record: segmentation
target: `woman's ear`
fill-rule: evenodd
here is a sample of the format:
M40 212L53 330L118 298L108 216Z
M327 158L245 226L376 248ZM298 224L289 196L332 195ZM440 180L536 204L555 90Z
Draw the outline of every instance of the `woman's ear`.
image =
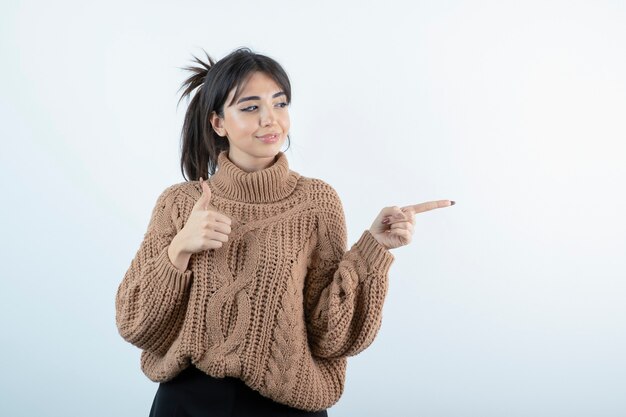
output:
M224 137L225 135L224 129L222 125L222 119L217 115L215 111L212 111L209 119L213 129L219 136Z

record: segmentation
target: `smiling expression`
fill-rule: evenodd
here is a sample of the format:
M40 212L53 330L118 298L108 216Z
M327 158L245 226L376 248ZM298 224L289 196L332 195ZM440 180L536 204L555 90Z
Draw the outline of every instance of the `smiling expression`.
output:
M224 106L224 117L220 119L214 111L211 115L211 124L218 135L227 139L230 146L228 156L231 161L246 171L255 171L271 165L286 139L290 126L287 97L284 91L271 77L261 72L253 72L241 88L238 100L228 107L234 96L234 89L230 91Z

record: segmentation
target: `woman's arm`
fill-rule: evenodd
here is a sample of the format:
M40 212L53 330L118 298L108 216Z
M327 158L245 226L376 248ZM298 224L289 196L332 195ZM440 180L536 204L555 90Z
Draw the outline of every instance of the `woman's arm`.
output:
M175 220L180 218L175 200L177 194L175 186L170 186L158 197L146 232L138 250L118 289L115 302L116 314L116 325L121 336L130 343L142 349L160 352L167 349L176 337L181 327L188 300L188 291L193 273L189 270L182 271L173 265L167 250L178 231Z
M320 357L333 358L356 355L368 347L373 341L381 325L382 319L382 309L388 286L388 270L395 257L366 230L350 250L346 251L347 235L343 206L335 190L328 185L326 194L327 198L322 205L315 249L309 264L304 290L306 320L310 347L313 354Z

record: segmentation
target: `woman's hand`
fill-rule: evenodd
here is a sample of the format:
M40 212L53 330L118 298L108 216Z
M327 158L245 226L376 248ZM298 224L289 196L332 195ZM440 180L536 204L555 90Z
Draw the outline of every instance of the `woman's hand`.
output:
M200 178L203 191L201 197L196 201L188 218L184 226L176 235L173 239L168 248L168 255L172 264L179 270L183 272L188 268L188 264L192 254L206 250L221 248L224 242L228 242L228 236L231 232L231 228L232 220L227 216L219 212L209 208L211 193L210 187Z
M224 214L209 208L211 196L211 191L207 183L200 178L203 191L201 197L196 201L188 218L184 226L175 237L176 242L175 246L181 253L191 254L205 250L221 248L224 242L228 242L228 236L231 232L231 228L232 220Z
M383 208L370 228L369 231L377 241L388 249L391 249L406 245L411 242L415 224L414 215L423 212L438 208L447 207L455 204L455 201L449 200L439 200L406 206L400 208L396 206Z

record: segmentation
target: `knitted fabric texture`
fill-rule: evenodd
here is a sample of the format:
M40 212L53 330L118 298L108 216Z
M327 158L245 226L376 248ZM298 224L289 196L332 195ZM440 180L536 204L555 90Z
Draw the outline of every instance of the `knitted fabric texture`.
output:
M183 227L202 191L200 181L181 182L168 187L159 195L144 237L117 291L115 303L117 329L125 340L141 349L141 370L154 382L168 382L191 363L213 377L235 376L260 393L278 402L309 411L324 410L335 404L343 393L346 375L347 357L358 354L372 343L381 325L383 304L388 288L388 271L395 257L366 230L349 250L343 206L336 191L323 180L305 177L290 169L285 154L280 151L271 166L255 172L245 172L230 161L225 150L218 155L218 171L207 181L212 193L210 207L232 218L231 233L222 247L192 254L187 269L183 273L170 262L167 249L173 238Z

